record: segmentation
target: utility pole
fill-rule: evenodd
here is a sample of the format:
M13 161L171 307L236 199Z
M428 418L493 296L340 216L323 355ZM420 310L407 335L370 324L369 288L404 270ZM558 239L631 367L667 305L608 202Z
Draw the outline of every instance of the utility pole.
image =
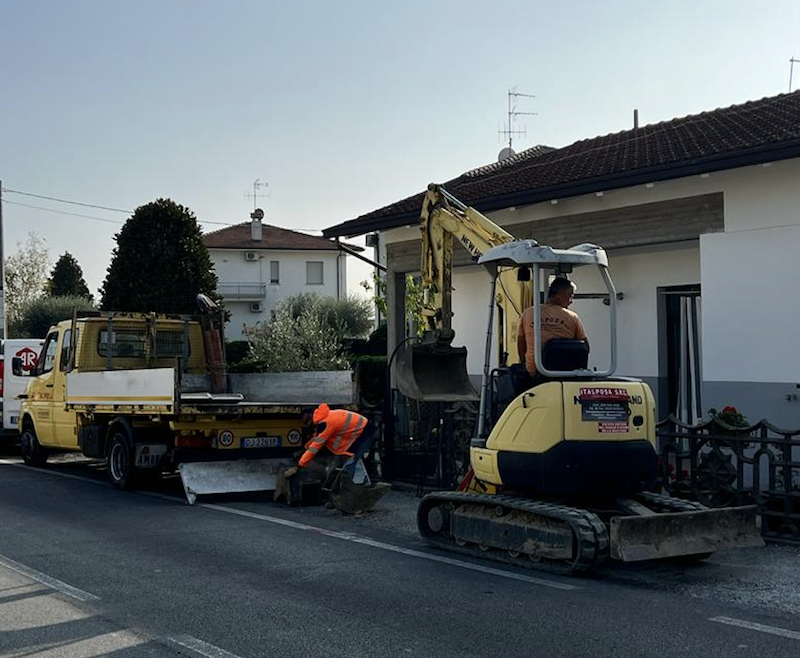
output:
M792 91L792 83L793 71L793 67L795 63L800 63L800 60L796 59L793 57L789 59L790 65L789 88L789 93L793 92Z
M3 238L3 202L2 195L3 189L2 180L0 180L0 313L2 313L0 331L2 331L0 338L4 339L7 335L7 328L6 309L4 293L4 261Z

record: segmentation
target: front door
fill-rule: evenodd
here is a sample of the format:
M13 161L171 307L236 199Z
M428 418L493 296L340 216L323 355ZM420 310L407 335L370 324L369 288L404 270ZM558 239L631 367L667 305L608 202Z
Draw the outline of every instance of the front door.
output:
M666 375L666 395L661 398L668 403L667 412L672 414L680 421L689 424L696 424L704 415L702 404L702 351L700 326L701 320L701 303L700 286L695 284L683 286L663 288L659 291L662 298L665 321L662 325L663 337L662 344L665 348L665 358L661 362L663 367L662 374Z

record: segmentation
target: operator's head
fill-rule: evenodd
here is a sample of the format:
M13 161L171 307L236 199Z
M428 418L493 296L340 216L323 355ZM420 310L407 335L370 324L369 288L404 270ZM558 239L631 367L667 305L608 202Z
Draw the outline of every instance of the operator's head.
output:
M314 410L313 415L313 420L314 424L319 424L324 422L328 415L330 411L329 406L325 403L323 403Z
M559 305L564 308L568 308L572 303L577 286L571 281L563 277L557 277L551 282L548 292L548 302Z

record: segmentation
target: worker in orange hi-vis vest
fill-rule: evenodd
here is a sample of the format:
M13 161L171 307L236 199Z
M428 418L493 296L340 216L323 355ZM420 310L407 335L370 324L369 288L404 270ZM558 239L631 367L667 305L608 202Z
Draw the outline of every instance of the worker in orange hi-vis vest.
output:
M376 426L365 417L355 412L341 409L332 409L324 402L310 413L304 409L303 419L305 423L311 420L316 427L314 434L305 446L305 450L297 465L286 470L285 475L290 477L296 474L298 470L305 467L324 449L336 455L343 455L351 457L342 467L351 474L356 474L356 466L361 459L372 447L377 437ZM365 471L361 478L353 477L354 484L363 484L366 477Z

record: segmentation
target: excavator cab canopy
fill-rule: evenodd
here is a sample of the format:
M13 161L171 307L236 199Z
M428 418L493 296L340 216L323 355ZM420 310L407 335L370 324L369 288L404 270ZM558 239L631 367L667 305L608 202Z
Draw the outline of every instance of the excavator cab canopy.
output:
M616 290L608 272L608 259L605 250L595 244L583 243L567 249L558 249L540 244L534 240L528 239L502 244L490 249L477 261L489 270L495 283L500 270L505 267L530 268L532 272L533 284L534 334L535 358L539 372L547 377L562 378L589 376L611 376L616 369L617 354L616 333ZM573 370L551 370L546 367L546 362L542 357L541 332L541 308L546 291L548 274L565 275L582 266L593 266L597 268L604 282L609 301L610 337L611 343L610 347L611 361L606 369L599 371L577 368ZM488 343L491 339L492 321L490 320ZM492 293L494 296L494 282Z

